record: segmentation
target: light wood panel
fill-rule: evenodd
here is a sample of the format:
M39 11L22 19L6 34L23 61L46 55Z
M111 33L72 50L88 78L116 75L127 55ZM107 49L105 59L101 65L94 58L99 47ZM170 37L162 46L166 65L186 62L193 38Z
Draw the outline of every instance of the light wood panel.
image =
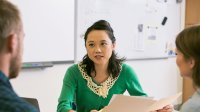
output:
M187 27L192 26L190 25L200 24L200 12L199 14L200 8L200 0L186 0L186 7L185 22L185 26ZM190 98L191 97L195 90L193 86L193 83L191 79L184 78L186 79L183 80L183 102L187 101L189 97Z

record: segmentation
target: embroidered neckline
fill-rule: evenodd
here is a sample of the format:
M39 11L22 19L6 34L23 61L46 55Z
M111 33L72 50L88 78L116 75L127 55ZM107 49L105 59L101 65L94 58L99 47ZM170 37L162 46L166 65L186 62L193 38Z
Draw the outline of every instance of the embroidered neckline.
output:
M84 68L87 66L83 64L82 63L81 61L78 65L78 67L84 79L87 80L87 85L90 89L91 90L96 94L99 96L104 97L102 98L106 98L110 89L114 84L118 78L120 76L118 75L117 77L113 78L112 75L109 76L107 80L101 83L99 84L101 85L97 85L97 84L93 82L92 78L85 72L87 71L84 71ZM122 70L122 66L120 64L121 68L120 71Z

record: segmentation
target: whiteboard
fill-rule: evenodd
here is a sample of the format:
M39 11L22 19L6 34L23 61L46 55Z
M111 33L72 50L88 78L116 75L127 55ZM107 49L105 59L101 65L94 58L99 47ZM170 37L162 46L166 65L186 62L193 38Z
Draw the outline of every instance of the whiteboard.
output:
M24 46L23 62L32 62L65 61L70 61L74 60L74 12L75 14L74 7L74 0L11 0L13 3L17 5L20 10L22 14L22 17L24 24L25 35Z
M176 1L172 0L78 0L77 5L77 33L76 35L77 41L76 60L80 61L85 54L86 54L86 50L84 46L84 40L83 36L88 27L98 20L103 19L107 20L111 25L114 31L114 34L116 38L116 51L119 57L125 57L128 59L140 59L159 58L163 58L168 57L167 50L167 43L169 39L174 38L179 31L181 26L180 21L181 21L180 14L180 4L176 3ZM167 20L163 26L162 24L165 17Z

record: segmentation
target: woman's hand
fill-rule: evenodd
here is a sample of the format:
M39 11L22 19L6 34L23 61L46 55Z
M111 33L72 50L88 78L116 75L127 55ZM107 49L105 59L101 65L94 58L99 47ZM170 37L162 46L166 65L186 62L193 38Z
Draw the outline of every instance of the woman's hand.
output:
M104 108L98 111L96 110L92 110L89 112L106 112L106 111L108 107L109 106L105 106Z
M157 110L157 112L173 112L174 108L173 105L168 105L164 107L161 109Z
M70 112L75 112L77 111L71 110L67 111Z

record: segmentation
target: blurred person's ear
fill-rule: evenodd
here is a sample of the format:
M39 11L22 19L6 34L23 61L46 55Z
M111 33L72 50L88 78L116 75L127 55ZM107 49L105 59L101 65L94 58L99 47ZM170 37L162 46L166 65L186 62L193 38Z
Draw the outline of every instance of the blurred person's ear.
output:
M190 58L189 61L189 65L191 69L194 68L195 64L195 62L194 58Z
M17 34L11 34L7 37L6 48L7 46L7 51L10 52L16 52L16 50L18 46L19 42L18 43L19 39L17 38Z

